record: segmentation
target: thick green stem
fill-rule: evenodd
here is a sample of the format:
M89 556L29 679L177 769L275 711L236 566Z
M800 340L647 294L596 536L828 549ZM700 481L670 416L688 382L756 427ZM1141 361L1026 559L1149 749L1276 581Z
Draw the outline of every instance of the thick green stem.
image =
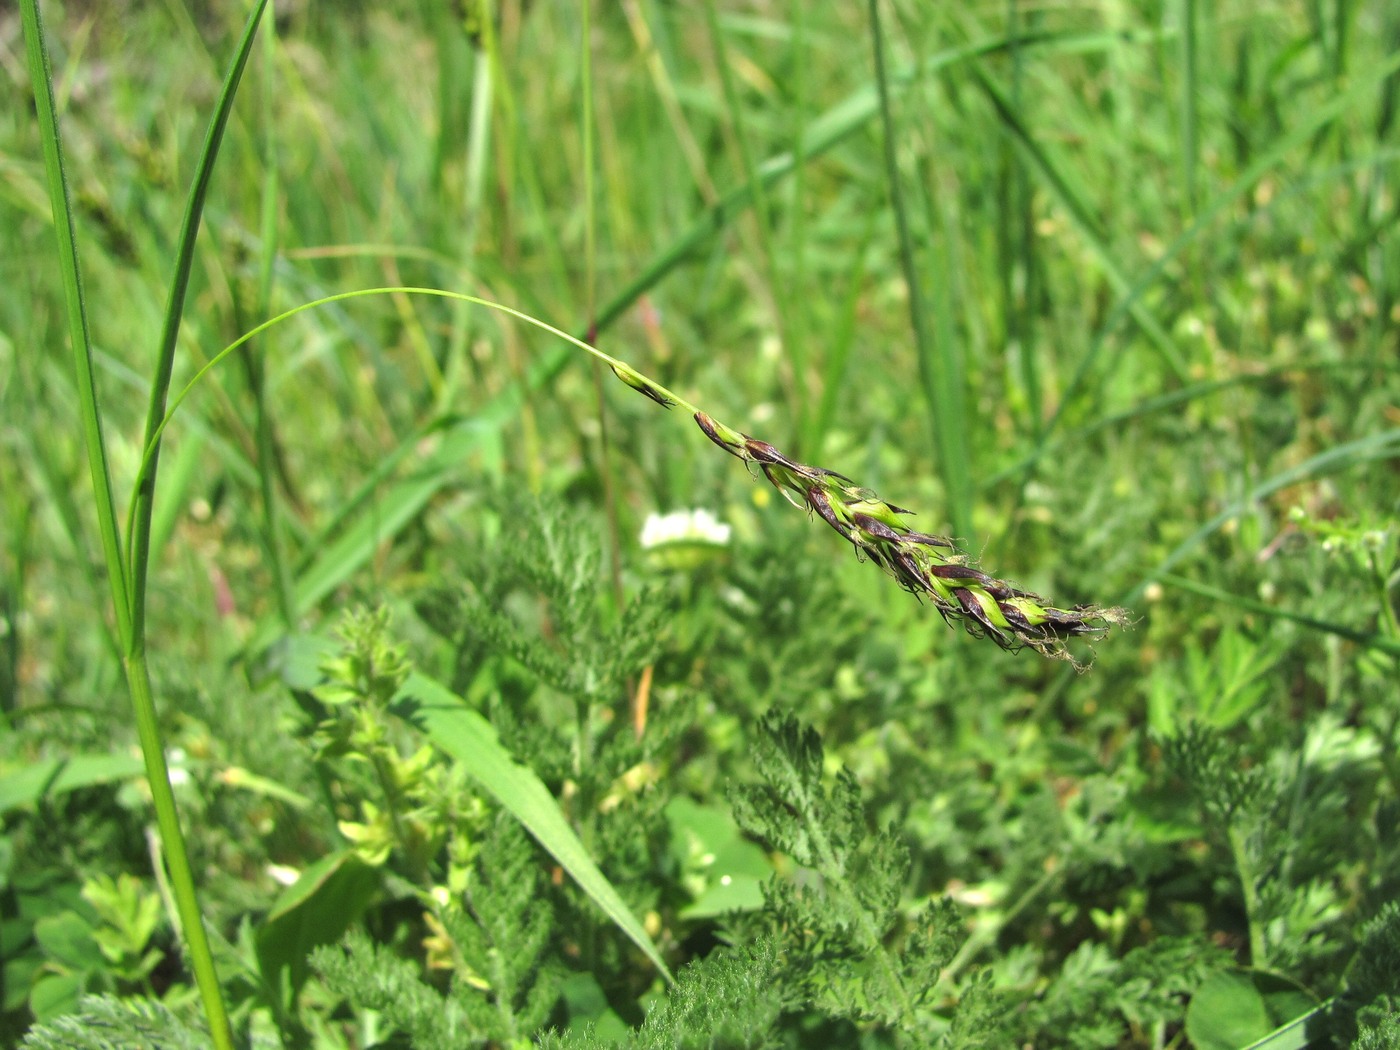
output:
M1256 967L1266 966L1266 947L1262 930L1258 922L1259 900L1254 865L1249 853L1247 835L1239 826L1237 819L1232 814L1227 832L1228 840L1235 866L1240 879L1247 924L1250 949L1250 964Z
M195 884L173 794L159 728L144 649L139 647L126 658L125 667L136 723L172 893L190 965L194 973L213 1044L219 1050L232 1050L233 1044L225 1005L195 889Z

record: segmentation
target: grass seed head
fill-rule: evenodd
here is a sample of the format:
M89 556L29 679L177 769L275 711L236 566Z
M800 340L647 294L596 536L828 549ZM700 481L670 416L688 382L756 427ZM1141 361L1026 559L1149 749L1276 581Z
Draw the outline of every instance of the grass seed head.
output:
M949 624L961 623L971 635L989 638L1005 650L1031 648L1048 657L1067 660L1082 670L1066 648L1067 638L1100 638L1114 626L1127 624L1131 618L1124 609L1085 605L1061 608L967 563L967 556L949 539L911 530L901 517L913 512L889 503L835 471L795 462L770 444L737 432L699 411L694 420L712 441L751 467L756 467L789 501L816 514L854 547L859 558L874 562L904 588L931 603Z

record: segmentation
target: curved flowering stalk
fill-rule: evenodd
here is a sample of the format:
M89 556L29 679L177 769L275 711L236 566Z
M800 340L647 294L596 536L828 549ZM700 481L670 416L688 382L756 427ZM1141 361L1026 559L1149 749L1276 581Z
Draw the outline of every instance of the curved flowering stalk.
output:
M788 501L819 516L854 547L858 557L871 560L915 596L929 599L948 624L960 621L972 636L988 637L1005 650L1031 647L1045 656L1068 660L1080 669L1063 642L1074 637L1101 638L1112 626L1126 624L1130 617L1124 609L1084 605L1060 608L968 564L967 556L948 539L912 530L901 517L913 512L886 502L875 493L833 470L799 464L768 443L733 430L616 359L606 358L621 381L666 408L680 406L691 411L697 424L711 441L761 472Z

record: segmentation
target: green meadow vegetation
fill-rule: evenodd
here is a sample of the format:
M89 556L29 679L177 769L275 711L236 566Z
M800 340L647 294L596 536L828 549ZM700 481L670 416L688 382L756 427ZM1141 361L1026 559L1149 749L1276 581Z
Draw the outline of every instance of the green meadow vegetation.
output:
M22 1L0 6L0 1045L39 1048L1075 1048L1400 1048L1400 5L1382 0L1041 4L688 0L140 4Z

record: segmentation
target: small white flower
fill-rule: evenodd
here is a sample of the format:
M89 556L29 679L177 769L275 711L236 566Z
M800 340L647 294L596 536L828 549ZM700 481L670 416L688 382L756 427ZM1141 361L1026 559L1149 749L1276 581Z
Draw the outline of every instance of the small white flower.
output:
M283 886L292 886L300 876L300 872L296 869L289 866L277 864L268 864L265 869L266 873L276 882Z
M694 543L721 546L728 544L732 530L728 524L720 522L711 511L703 509L675 511L665 515L649 514L642 529L640 540L643 549L653 549L675 543Z
M176 747L169 749L166 754L169 781L172 787L178 787L188 783L190 779L188 770L185 766L187 755L185 749Z

